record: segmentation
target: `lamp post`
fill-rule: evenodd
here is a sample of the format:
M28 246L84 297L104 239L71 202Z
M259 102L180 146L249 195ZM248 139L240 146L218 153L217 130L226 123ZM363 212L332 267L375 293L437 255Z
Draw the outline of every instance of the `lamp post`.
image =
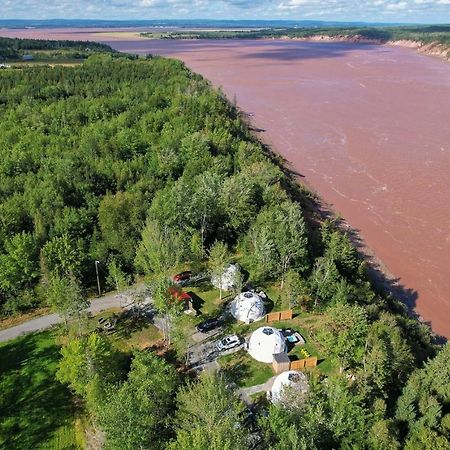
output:
M99 277L98 264L101 262L97 260L95 260L96 275L97 281L98 293L100 297L101 295L101 290Z

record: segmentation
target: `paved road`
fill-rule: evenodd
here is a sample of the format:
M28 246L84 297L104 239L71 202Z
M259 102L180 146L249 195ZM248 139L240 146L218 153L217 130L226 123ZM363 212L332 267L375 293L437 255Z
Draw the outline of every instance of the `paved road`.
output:
M18 337L24 334L30 333L47 329L56 324L63 322L63 318L56 314L50 314L32 319L15 326L0 331L0 342L4 342ZM116 307L125 307L130 304L130 299L129 294L133 291L129 290L119 294L111 294L92 301L88 310L88 311L94 315L104 310Z

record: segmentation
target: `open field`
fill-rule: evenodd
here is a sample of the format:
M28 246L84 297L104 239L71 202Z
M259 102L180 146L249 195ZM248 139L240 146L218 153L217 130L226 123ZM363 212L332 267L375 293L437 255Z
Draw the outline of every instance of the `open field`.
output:
M56 330L28 335L0 345L0 391L1 395L0 416L0 448L11 450L20 449L24 450L46 448L52 449L75 448L82 443L82 439L77 432L77 408L68 389L55 379L56 366L59 359L59 346L55 343ZM58 441L65 441L66 447L58 446Z
M248 387L264 383L271 377L274 375L271 365L262 363L255 360L244 350L242 350L234 354L220 357L218 361L224 374L227 379L235 383L240 387Z
M126 39L124 40L133 39L137 39L141 37L141 33L138 31L100 31L94 33L93 38L97 40L108 39ZM155 33L157 36L161 36L161 34Z
M161 333L156 326L149 322L148 318L142 317L135 317L127 311L124 311L120 308L111 308L97 315L90 318L87 331L93 331L99 328L99 319L111 320L116 319L117 321L114 332L110 333L109 336L115 346L122 352L130 352L134 349L143 349L151 347L159 341L162 337Z
M15 450L44 449L56 450L84 448L84 436L83 411L78 407L68 389L56 380L55 376L57 364L60 357L60 342L66 341L65 335L60 336L60 328L56 327L48 331L30 334L7 342L0 345L0 448ZM113 343L121 352L128 353L135 349L149 348L161 339L160 331L146 319L133 317L129 315L119 319L115 331L109 335ZM86 331L96 330L100 318L111 319L114 314L120 317L121 308L111 308L89 319Z

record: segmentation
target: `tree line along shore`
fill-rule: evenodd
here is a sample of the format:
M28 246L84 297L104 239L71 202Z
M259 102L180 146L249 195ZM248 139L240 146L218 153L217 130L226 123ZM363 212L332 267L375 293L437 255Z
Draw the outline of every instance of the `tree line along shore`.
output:
M157 32L159 33L145 32L141 33L142 37L162 39L271 39L330 40L348 42L387 44L399 45L416 48L419 52L440 57L447 60L450 58L450 25L434 25L424 26L366 27L310 27L286 28L282 27L244 30L196 30Z
M1 39L0 55L13 60L32 51L86 51L81 65L14 65L0 70L0 314L4 319L46 305L62 315L66 323L52 331L23 337L0 345L0 446L6 448L83 448L96 442L105 449L279 449L288 448L447 449L450 445L450 349L435 343L427 326L408 316L402 304L375 291L367 275L365 262L334 220L325 220L318 214L313 195L292 179L278 158L253 136L246 121L224 95L180 62L158 57L137 58L87 44L53 43ZM187 316L173 299L173 274L183 270L216 275L232 262L238 262L244 275L235 294L249 286L267 291L273 312L291 307L297 316L283 326L301 328L325 363L305 372L310 389L286 408L255 397L250 413L233 389L251 376L255 385L268 370L263 366L245 362L245 353L228 356L217 373L198 375L185 364L193 327L224 309L226 298L207 283L191 290L202 302L199 317ZM98 280L102 289L121 290L136 280L144 283L158 314L170 323L170 332L156 343L139 333L149 329L141 317L126 317L119 337L98 328L96 318L86 317L87 294L97 289ZM225 329L244 337L257 326L226 322ZM32 420L37 414L46 420Z

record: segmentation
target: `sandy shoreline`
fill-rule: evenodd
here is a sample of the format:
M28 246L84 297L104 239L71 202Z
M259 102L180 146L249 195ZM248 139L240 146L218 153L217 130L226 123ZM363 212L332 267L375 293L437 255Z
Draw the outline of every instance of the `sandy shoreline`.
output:
M422 54L435 57L445 61L450 61L450 48L448 48L438 42L426 43L420 41L408 40L391 40L385 41L378 39L368 39L361 36L345 36L347 35L331 37L326 35L318 35L318 36L303 38L290 38L286 37L287 40L294 40L306 42L342 42L353 43L368 44L383 45L413 49Z

